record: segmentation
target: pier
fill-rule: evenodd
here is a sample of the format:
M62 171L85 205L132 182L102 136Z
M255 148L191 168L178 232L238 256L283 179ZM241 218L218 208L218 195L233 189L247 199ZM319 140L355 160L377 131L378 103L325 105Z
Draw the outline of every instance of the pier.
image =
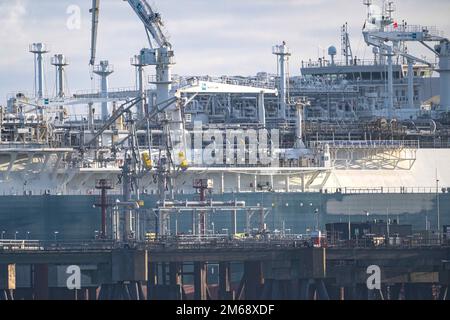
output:
M71 243L45 243L29 241L3 241L0 251L0 299L13 300L198 300L397 300L425 299L446 300L450 275L450 247L440 245L424 247L320 248L312 247L301 241L283 241L215 240L208 242L193 242L169 241L149 243L122 244L106 241ZM373 265L379 266L381 273L381 286L379 290L369 290L366 284L368 277L367 268ZM72 274L67 272L69 266L79 266L81 273L80 288L71 290L67 286L67 281ZM214 280L208 269L214 267Z

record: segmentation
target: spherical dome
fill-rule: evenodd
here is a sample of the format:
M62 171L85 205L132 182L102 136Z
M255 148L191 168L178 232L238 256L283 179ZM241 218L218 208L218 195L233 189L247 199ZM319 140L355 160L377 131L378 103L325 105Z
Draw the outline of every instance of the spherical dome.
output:
M337 55L337 50L335 46L330 46L328 49L328 55L333 56Z

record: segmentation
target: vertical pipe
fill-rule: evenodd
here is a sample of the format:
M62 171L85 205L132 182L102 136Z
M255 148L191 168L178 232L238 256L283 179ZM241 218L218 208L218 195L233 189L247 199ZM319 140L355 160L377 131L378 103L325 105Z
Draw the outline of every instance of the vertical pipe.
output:
M191 220L192 226L192 235L195 235L196 233L196 210L193 210L192 213L192 222Z
M264 213L264 209L265 208L261 207L259 217L260 215L259 227L259 231L262 232L265 230L265 224Z
M106 214L107 209L106 192L106 188L103 187L101 190L101 237L102 239L106 239Z
M63 66L59 66L58 68L59 88L58 93L58 97L63 98L64 96L64 89L63 72Z
M122 189L123 195L123 202L131 202L131 176L130 165L131 159L126 157L123 169L123 175L122 179L123 187L122 185L123 191ZM124 240L126 241L132 238L132 234L133 230L132 225L132 215L133 217L132 209L126 207L125 212L125 225ZM159 231L164 232L164 229Z
M92 131L94 130L94 112L93 103L89 103L88 106L88 129Z
M260 94L258 94L258 111L259 123L263 125L265 128L266 124L265 107L264 101L265 102L264 96L264 92L262 90Z
M107 99L108 97L108 79L106 75L102 75L101 80L101 96L103 99ZM101 109L102 119L105 120L107 119L109 115L108 110L108 103L105 101L103 101L101 105Z
M237 211L235 210L233 210L232 223L232 228L233 234L234 236L237 232Z
M279 56L279 60L280 80L280 108L281 106L280 114L281 118L284 119L286 115L286 99L287 95L286 88L286 74L285 67L286 63L285 61L286 59L284 54L280 54Z
M206 235L206 213L204 210L200 210L199 213L199 228L200 226L199 234L203 236ZM200 201L203 203L205 203L206 198L205 193L206 189L202 186L200 189Z
M34 57L33 61L34 65L34 91L35 97L38 97L37 78L37 62L36 53L33 53Z
M44 80L43 79L44 75L43 64L43 59L41 51L40 53L37 53L37 65L38 73L38 98L43 98L43 84Z
M279 117L284 120L286 116L287 98L287 69L286 71L287 64L287 60L290 55L289 50L284 41L282 45L278 45L273 48L273 54L277 56L278 60L279 80L279 89L280 93L279 98L280 112Z
M138 118L139 120L144 118L145 114L145 107L144 90L144 86L143 77L144 69L142 65L138 65L140 66L137 66L138 78L138 88L139 96L143 99L137 104Z
M411 109L415 108L414 107L414 76L413 61L410 59L408 59L408 107Z
M302 128L303 122L303 106L301 105L297 105L296 114L296 147L299 148L303 148L305 147L302 139L303 132Z
M391 119L393 118L394 106L394 99L393 70L393 58L392 47L388 46L387 50L388 66L388 99L387 103L388 113L388 118Z
M108 76L112 74L113 70L112 66L110 66L108 61L101 61L99 65L95 67L94 72L96 74L101 77L101 95L100 93L101 98L106 100L108 97ZM107 101L103 101L101 105L101 109L102 119L105 120L109 117L108 108L108 103Z
M249 234L251 233L250 226L250 211L246 211L246 220L245 233Z

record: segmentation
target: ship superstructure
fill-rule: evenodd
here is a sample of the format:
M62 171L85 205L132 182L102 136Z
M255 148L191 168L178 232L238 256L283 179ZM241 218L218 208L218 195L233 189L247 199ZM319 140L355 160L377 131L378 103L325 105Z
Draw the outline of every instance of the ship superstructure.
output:
M319 215L325 223L329 217L361 215L370 210L374 215L386 215L385 200L391 198L387 214L415 215L417 224L422 224L422 213L439 211L439 194L443 194L442 204L449 201L450 174L446 170L449 148L449 126L445 119L448 111L448 40L432 28L411 26L395 22L388 4L379 9L367 1L368 17L363 32L368 45L373 48L373 59L365 62L353 56L347 26L342 29L342 62L336 60L336 47L329 47L329 57L301 63L301 76L289 77L288 62L292 54L285 41L271 49L277 61L279 74L272 75L262 72L253 77L174 76L170 71L176 54L164 34L162 19L144 0L128 0L129 4L145 26L151 47L142 49L131 61L138 78L136 89L114 91L108 87L108 78L113 76L114 67L106 60L95 66L99 2L93 0L93 16L91 64L102 85L100 91L66 96L62 75L70 61L62 54L53 55L52 62L58 73L58 89L55 97L44 97L42 62L49 50L44 44L35 43L29 48L36 60L36 94L17 93L0 112L1 129L0 158L0 194L4 199L0 212L11 209L13 198L33 203L42 196L64 199L82 199L84 211L102 185L108 185L108 195L122 200L109 207L125 211L126 237L142 238L155 212L181 211L183 206L196 205L201 217L210 200L203 199L190 203L187 198L198 197L199 184L208 183L208 192L222 210L240 211L244 203L251 210L272 216L271 229L289 222L297 232L304 232ZM439 58L439 65L416 58L405 49L407 41L437 42L435 49L427 44ZM156 225L170 234L173 222L160 220ZM143 68L155 67L156 75L144 80ZM72 106L85 106L85 114L74 114ZM415 195L423 205L413 207L410 197ZM205 225L211 219L200 222L203 234L208 229ZM295 217L296 212L313 212L303 217ZM443 222L438 219L434 227L439 230ZM1 223L22 227L4 219ZM49 208L57 216L59 207ZM96 227L88 226L83 236ZM435 71L440 73L440 78L432 78Z

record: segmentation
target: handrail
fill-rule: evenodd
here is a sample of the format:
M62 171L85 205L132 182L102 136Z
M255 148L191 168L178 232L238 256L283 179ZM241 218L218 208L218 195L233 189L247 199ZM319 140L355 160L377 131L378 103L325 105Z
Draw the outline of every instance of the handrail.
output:
M358 148L377 148L381 147L386 148L399 148L397 147L419 149L420 145L419 141L415 140L337 140L333 141L332 140L328 141L310 141L309 144L310 148L315 148L324 146L328 145L332 148L343 148L347 147Z

